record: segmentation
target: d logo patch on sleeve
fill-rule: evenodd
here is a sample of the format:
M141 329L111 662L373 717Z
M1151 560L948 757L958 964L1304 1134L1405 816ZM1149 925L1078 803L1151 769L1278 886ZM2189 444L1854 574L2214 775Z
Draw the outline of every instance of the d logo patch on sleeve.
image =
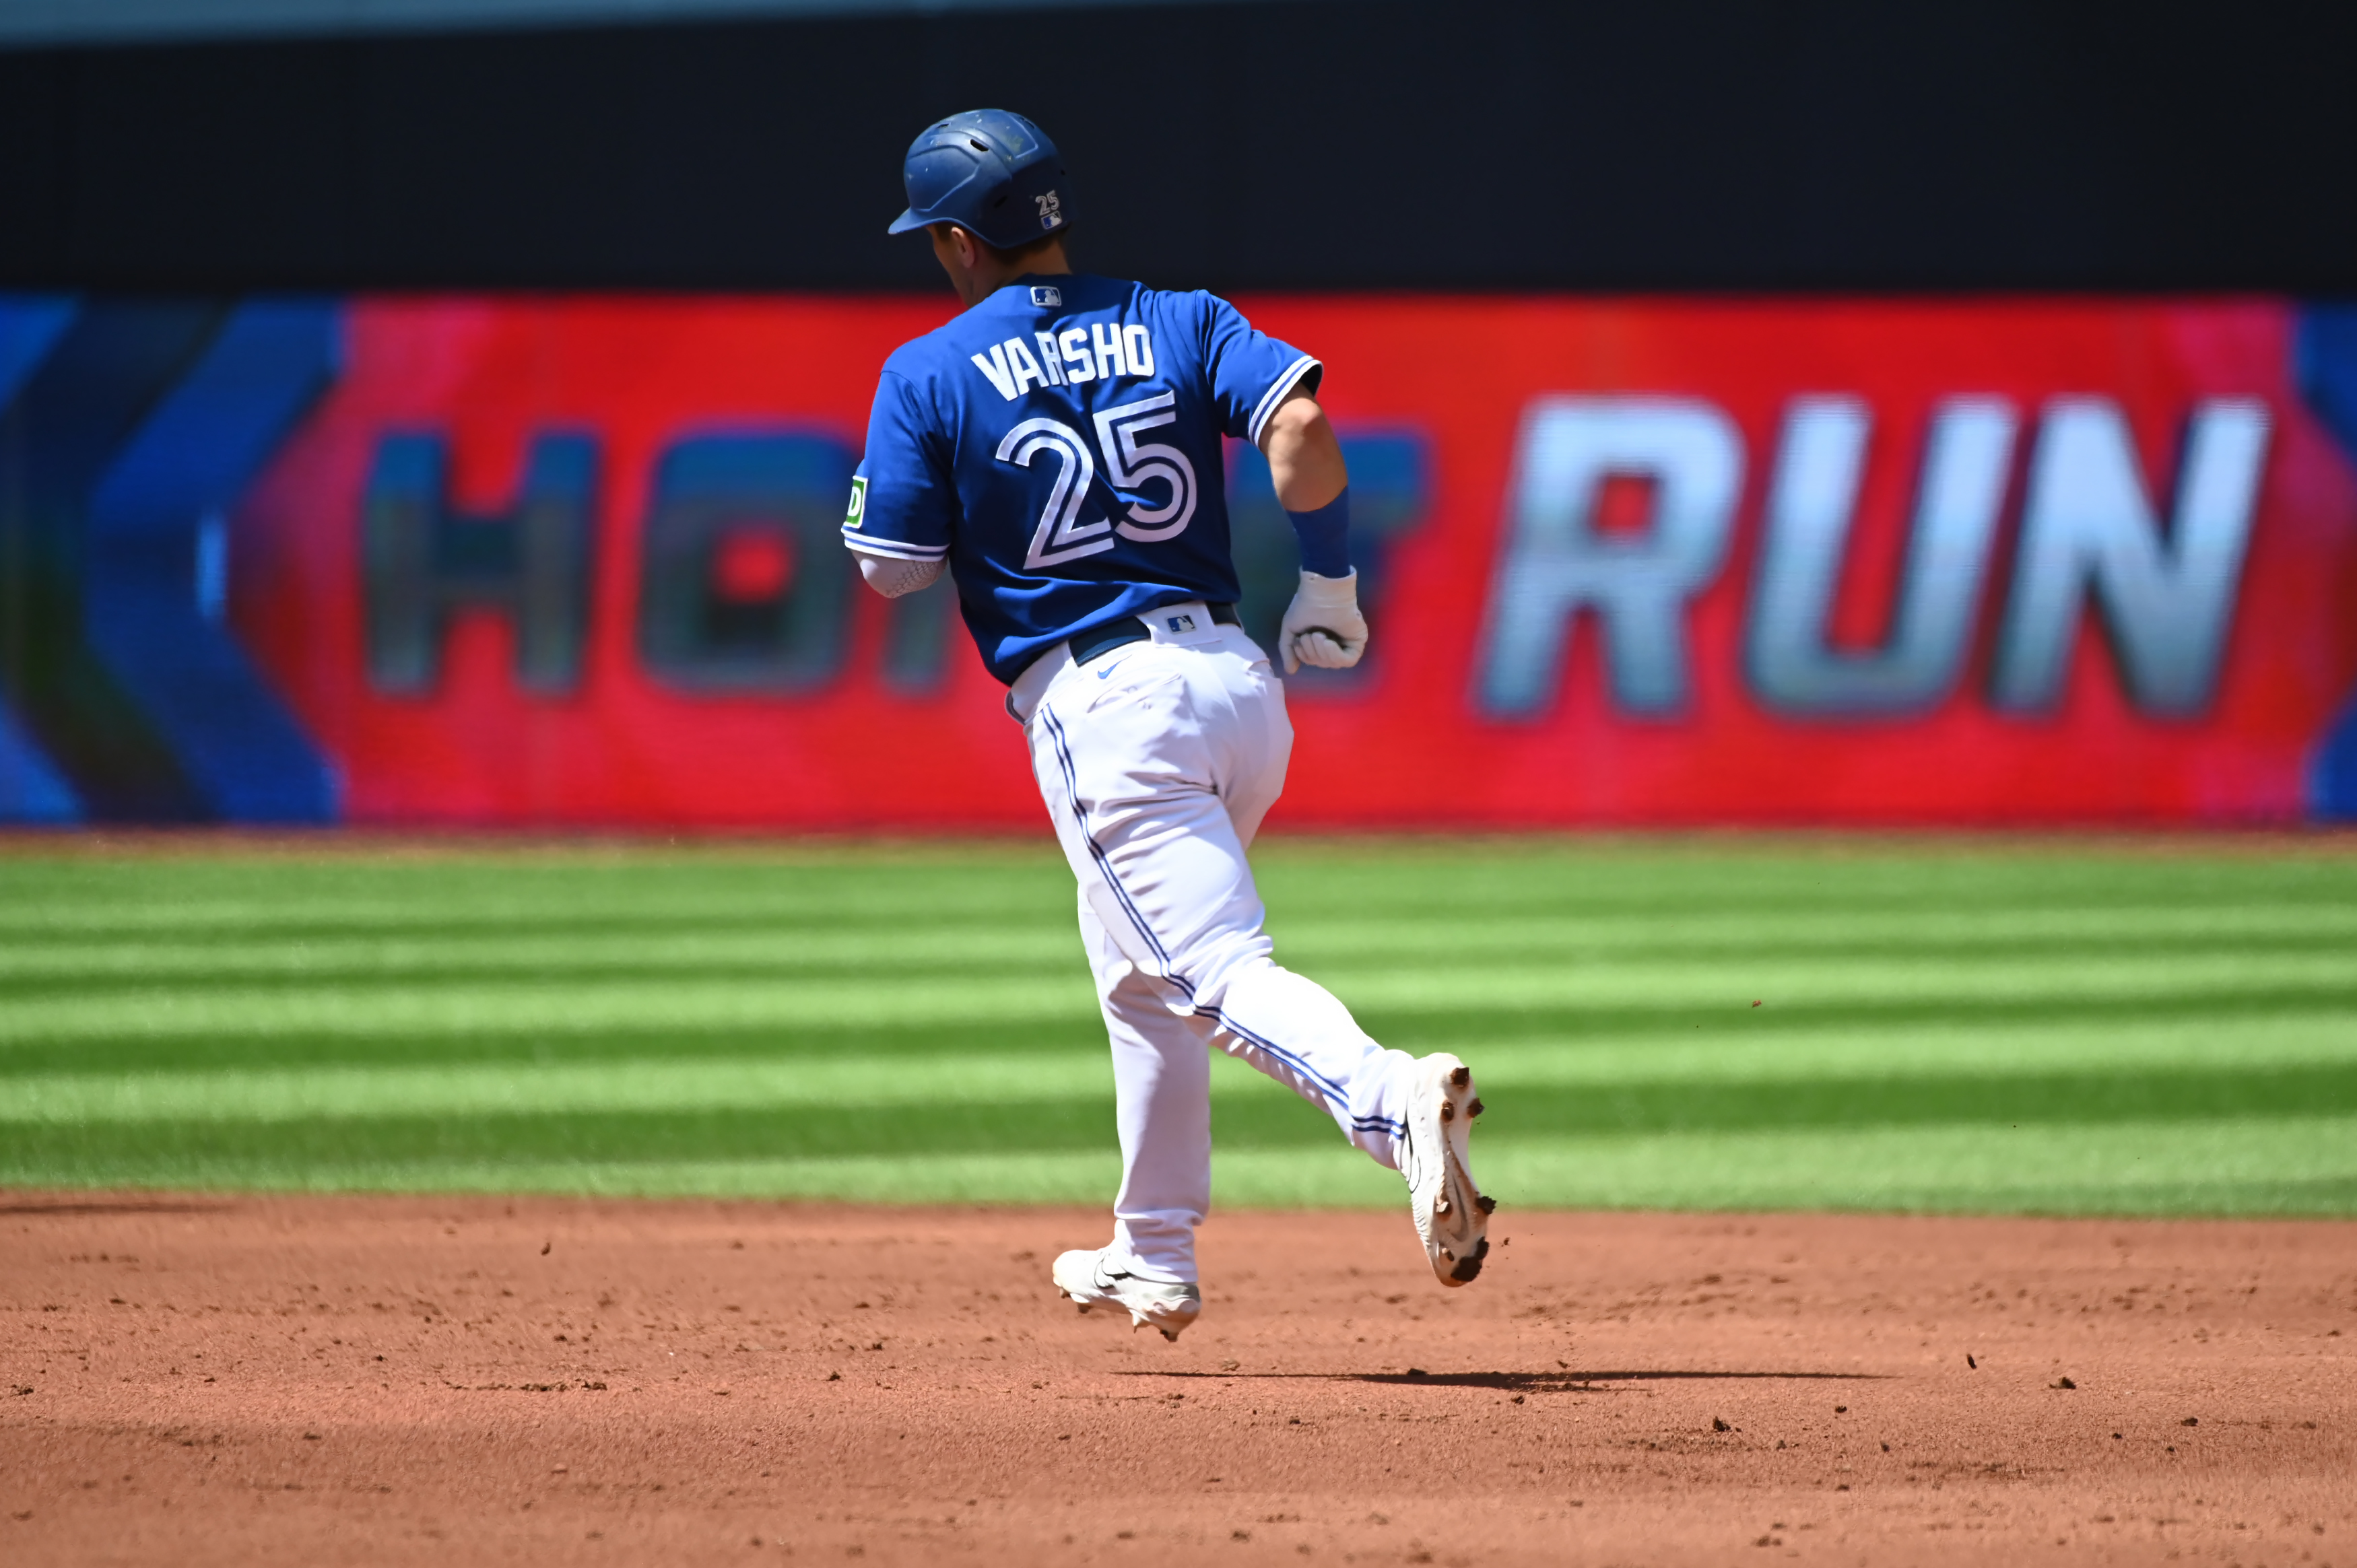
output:
M853 478L846 518L843 527L856 532L861 527L864 518L867 482L866 477L859 476Z

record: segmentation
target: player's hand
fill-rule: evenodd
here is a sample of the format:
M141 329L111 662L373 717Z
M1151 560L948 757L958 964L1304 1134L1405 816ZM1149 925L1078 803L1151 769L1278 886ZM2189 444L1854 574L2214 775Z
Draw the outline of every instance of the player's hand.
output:
M1327 670L1354 667L1362 655L1370 631L1356 601L1357 575L1355 568L1348 576L1331 579L1303 571L1299 587L1282 620L1279 639L1286 674L1295 674L1302 663Z

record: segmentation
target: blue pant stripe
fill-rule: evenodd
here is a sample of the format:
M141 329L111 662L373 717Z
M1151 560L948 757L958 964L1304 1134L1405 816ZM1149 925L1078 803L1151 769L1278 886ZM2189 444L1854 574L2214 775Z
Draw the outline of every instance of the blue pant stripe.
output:
M1100 870L1142 939L1146 942L1163 970L1162 978L1178 987L1191 1000L1194 987L1174 972L1169 956L1123 886L1111 863L1110 856L1087 830L1085 816L1078 798L1076 776L1062 727L1051 710L1043 704L1039 711L1056 746L1060 766L1063 772L1075 823Z
M1211 1015L1217 1023L1293 1069L1309 1080L1331 1104L1347 1107L1348 1095L1339 1086L1314 1070L1303 1059L1241 1026L1226 1014L1214 1011Z
M1169 979L1170 957L1128 895L1114 872L1109 855L1087 830L1084 811L1078 798L1076 772L1060 723L1051 710L1043 705L1040 710L1057 750L1060 768L1063 772L1074 821L1097 865L1139 933L1160 962Z
M1161 977L1192 1001L1196 989L1173 968L1168 950L1161 943L1115 873L1109 854L1087 830L1085 816L1079 799L1075 768L1062 725L1051 710L1043 703L1039 711L1055 747L1075 824L1100 871L1143 940L1147 944L1163 970ZM1347 1107L1348 1097L1341 1088L1309 1067L1306 1061L1243 1026L1216 1009L1209 1015L1219 1024L1304 1076L1332 1105ZM1382 1131L1398 1138L1405 1135L1405 1123L1376 1116L1355 1117L1351 1124L1356 1131Z

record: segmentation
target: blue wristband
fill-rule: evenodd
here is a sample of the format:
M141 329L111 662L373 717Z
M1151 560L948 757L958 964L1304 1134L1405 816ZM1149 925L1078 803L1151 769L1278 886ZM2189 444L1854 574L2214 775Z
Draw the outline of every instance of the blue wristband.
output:
M1342 578L1351 575L1347 538L1349 527L1349 490L1347 485L1332 500L1314 511L1286 511L1298 539L1302 569L1323 577Z

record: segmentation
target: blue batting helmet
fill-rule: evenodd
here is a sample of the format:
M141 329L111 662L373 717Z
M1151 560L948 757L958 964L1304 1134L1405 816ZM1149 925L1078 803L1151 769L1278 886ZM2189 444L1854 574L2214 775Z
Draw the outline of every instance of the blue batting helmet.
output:
M999 249L1013 249L1069 226L1071 214L1071 196L1060 152L1038 126L1024 116L1003 110L985 109L957 113L932 125L916 138L904 159L903 177L909 206L888 231L897 234L941 221L955 222Z

